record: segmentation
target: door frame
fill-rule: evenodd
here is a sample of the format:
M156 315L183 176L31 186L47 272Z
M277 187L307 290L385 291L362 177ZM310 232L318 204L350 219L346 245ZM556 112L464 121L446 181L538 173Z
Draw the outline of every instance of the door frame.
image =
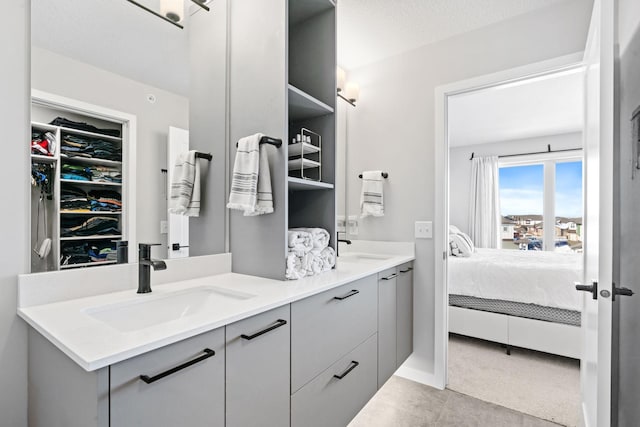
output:
M505 84L543 76L577 68L583 68L583 51L510 69L435 87L435 198L434 233L434 263L435 267L434 312L434 370L432 386L444 389L447 384L448 346L448 292L447 269L449 203L449 155L448 132L448 98L452 96Z

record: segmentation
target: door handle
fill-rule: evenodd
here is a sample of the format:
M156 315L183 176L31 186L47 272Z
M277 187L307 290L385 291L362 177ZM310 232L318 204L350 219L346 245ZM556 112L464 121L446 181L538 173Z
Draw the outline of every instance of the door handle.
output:
M598 284L598 283L594 281L591 285L582 285L578 283L575 284L575 288L579 291L583 291L592 293L592 299L597 300Z
M630 289L623 287L617 287L615 283L613 283L612 290L613 288L613 293L612 300L615 301L615 297L616 295L627 296L633 296L634 292Z

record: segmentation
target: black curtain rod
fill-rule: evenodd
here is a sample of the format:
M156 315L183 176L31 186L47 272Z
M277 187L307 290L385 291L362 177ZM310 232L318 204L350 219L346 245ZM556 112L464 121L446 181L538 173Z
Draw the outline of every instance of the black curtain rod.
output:
M548 144L547 147L547 151L531 152L527 153L515 154L501 155L497 157L499 158L516 157L521 156L541 154L554 153L574 151L578 151L582 149L575 148L577 149L568 149L552 150L550 144ZM473 160L475 156L475 152L472 152L471 156L469 160Z
M260 139L259 144L268 144L273 145L277 148L280 148L282 144L282 140L281 139L273 138L268 136L264 136ZM236 143L236 147L238 147L238 143Z
M388 179L388 173L386 172L381 172L381 176L386 179L387 177ZM359 178L363 178L363 175L361 174L358 175Z

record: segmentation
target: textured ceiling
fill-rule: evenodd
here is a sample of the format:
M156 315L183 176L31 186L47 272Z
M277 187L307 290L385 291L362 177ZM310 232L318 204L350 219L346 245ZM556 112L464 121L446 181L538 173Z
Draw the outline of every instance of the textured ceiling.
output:
M540 78L536 78L458 95L449 98L449 144L453 147L537 137L581 131L583 124L583 74L579 69Z
M428 44L508 19L512 17L569 0L338 0L338 62L344 69L352 69Z

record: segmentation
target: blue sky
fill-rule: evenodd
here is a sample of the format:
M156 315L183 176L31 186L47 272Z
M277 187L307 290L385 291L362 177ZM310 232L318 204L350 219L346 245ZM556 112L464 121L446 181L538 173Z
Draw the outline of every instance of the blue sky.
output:
M501 208L501 215L543 214L543 187L544 175L543 164L500 168L499 172ZM556 164L556 216L571 217L582 217L582 162L565 162Z

